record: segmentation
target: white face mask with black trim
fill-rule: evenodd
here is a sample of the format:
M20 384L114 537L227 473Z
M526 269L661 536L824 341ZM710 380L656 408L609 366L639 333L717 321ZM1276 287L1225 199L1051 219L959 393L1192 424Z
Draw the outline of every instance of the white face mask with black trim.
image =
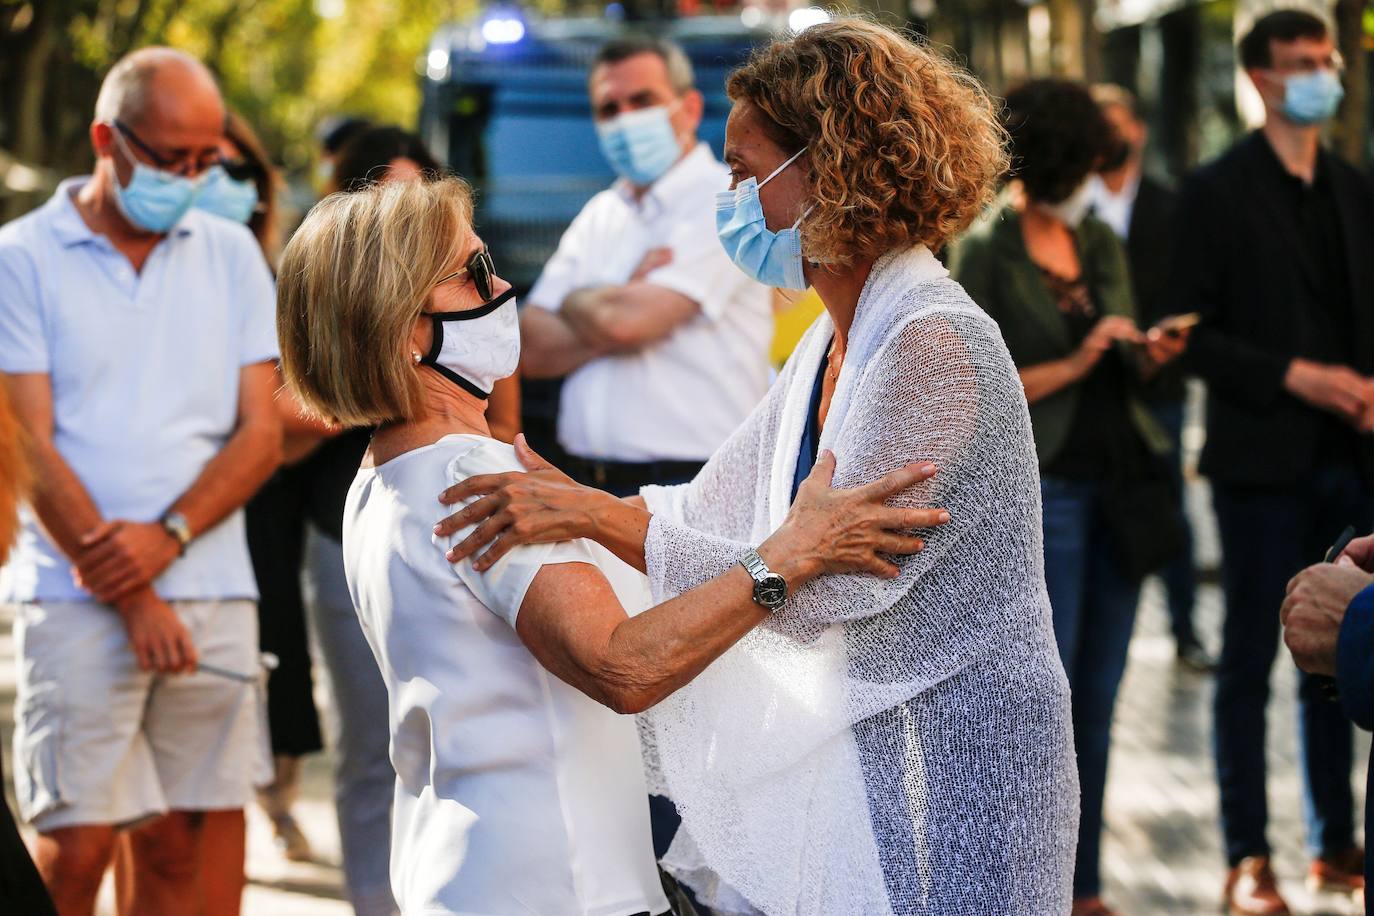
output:
M520 353L519 324L514 291L510 290L485 305L464 311L424 313L433 322L433 342L428 353L415 359L417 363L428 366L475 397L487 400L497 380L513 375L518 366Z

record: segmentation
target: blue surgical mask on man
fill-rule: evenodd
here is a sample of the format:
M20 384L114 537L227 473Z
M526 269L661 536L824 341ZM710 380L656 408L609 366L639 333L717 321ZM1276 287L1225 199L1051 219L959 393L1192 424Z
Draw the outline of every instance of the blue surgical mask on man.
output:
M236 179L231 177L222 166L215 166L206 172L204 182L195 201L195 207L236 222L247 223L257 209L259 198L256 184L248 179Z
M148 232L165 233L171 230L194 205L203 181L203 176L191 178L155 169L139 161L133 154L118 128L114 128L115 138L133 170L129 183L122 187L115 181L115 201L119 210L131 224Z
M671 123L671 106L655 106L624 113L596 125L601 151L616 174L639 187L648 187L669 170L682 156L682 145Z
M774 232L768 229L759 194L760 189L794 162L807 150L803 147L760 182L752 176L739 182L734 189L717 193L716 214L718 236L729 257L746 275L767 286L797 290L806 290L799 228L801 217L789 228Z
M1283 79L1284 95L1282 111L1286 118L1296 125L1311 126L1323 123L1334 116L1344 96L1344 91L1338 74L1328 68L1290 75Z

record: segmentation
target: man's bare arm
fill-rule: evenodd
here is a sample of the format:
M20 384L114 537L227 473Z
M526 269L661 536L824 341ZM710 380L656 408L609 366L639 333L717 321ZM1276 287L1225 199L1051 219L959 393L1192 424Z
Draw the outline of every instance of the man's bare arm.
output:
M49 538L74 564L80 555L83 536L101 527L103 517L85 486L58 451L54 441L55 426L50 378L46 373L24 373L4 377L27 443L26 452L35 476L30 503ZM170 607L156 595L149 584L125 593L113 603L124 619L132 647L142 668L167 673L194 669L197 654L189 633Z
M26 454L35 476L31 502L41 524L53 543L73 562L81 551L81 537L97 528L103 520L100 511L82 482L57 450L54 439L55 425L51 382L48 373L24 373L5 376L11 402L27 440Z
M700 304L680 292L648 282L636 281L625 285L596 287L574 291L564 301L561 312L565 320L586 345L612 352L636 350L661 340L700 313Z
M521 348L520 375L535 379L560 378L607 352L604 348L590 346L581 338L560 313L554 312L537 305L531 305L522 309L520 318Z

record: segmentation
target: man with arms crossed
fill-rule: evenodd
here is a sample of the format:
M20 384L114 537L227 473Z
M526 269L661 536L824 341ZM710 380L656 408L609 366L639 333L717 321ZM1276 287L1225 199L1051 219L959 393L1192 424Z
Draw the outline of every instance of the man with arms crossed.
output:
M217 165L226 114L213 78L197 60L170 49L147 48L117 62L102 85L90 134L97 160L94 175L65 181L44 207L0 229L0 368L28 437L36 481L20 544L0 578L0 600L17 604L16 642L20 666L15 744L16 791L22 814L39 831L35 860L62 914L90 914L119 830L127 828L129 859L117 882L122 911L139 914L237 913L242 883L242 811L265 764L254 685L196 669L199 662L242 677L259 671L254 587L240 508L280 461L281 431L273 407L276 350L273 281L247 228L190 208L204 175ZM219 840L199 874L202 834Z
M764 395L768 382L767 350L772 331L770 291L735 269L718 241L714 221L715 194L730 187L728 170L696 136L705 102L694 86L690 62L679 47L647 37L614 41L599 52L588 79L592 110L603 152L621 178L591 199L568 229L533 289L522 315L522 373L531 378L566 377L558 419L559 444L575 459L568 471L583 482L622 496L637 493L642 485L687 482Z
M739 272L719 242L714 221L715 194L730 187L729 171L696 136L705 104L685 53L676 45L650 38L632 38L612 42L600 50L589 75L589 96L602 150L620 179L590 200L568 229L532 291L521 318L522 374L531 378L565 377L558 420L558 440L573 462L565 469L577 480L620 496L636 494L642 485L687 483L762 398L768 387L768 348L772 334L771 291ZM678 817L666 798L651 800L655 852L661 859L677 829Z

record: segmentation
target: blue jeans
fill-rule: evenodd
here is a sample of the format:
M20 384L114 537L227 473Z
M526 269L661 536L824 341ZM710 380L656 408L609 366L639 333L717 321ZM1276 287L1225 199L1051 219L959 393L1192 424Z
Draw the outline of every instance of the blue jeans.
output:
M1222 578L1227 597L1214 701L1214 742L1226 855L1231 866L1250 855L1268 855L1265 738L1265 716L1271 671L1279 646L1279 612L1289 579L1301 569L1322 560L1325 551L1348 523L1367 534L1374 520L1374 498L1356 470L1350 467L1329 467L1315 472L1302 484L1280 488L1213 486L1222 550ZM1300 672L1298 690L1300 755L1304 783L1303 806L1309 853L1339 852L1353 845L1353 804L1351 787L1352 729L1339 704L1324 697L1318 680Z
M1052 609L1055 635L1072 693L1072 716L1081 790L1081 814L1074 880L1074 897L1092 897L1100 893L1100 848L1111 723L1119 684L1123 675L1138 602L1139 584L1126 577L1115 554L1116 546L1101 509L1101 484L1094 482L1046 476L1041 482L1046 582Z
M1186 512L1182 512L1184 543L1177 557L1168 563L1160 573L1167 596L1167 607L1174 639L1180 646L1197 642L1193 621L1196 598L1196 573L1194 565L1192 530ZM1169 460L1171 473L1181 506L1184 492L1182 437L1185 405L1183 401L1152 403L1151 411L1170 437L1174 451Z

